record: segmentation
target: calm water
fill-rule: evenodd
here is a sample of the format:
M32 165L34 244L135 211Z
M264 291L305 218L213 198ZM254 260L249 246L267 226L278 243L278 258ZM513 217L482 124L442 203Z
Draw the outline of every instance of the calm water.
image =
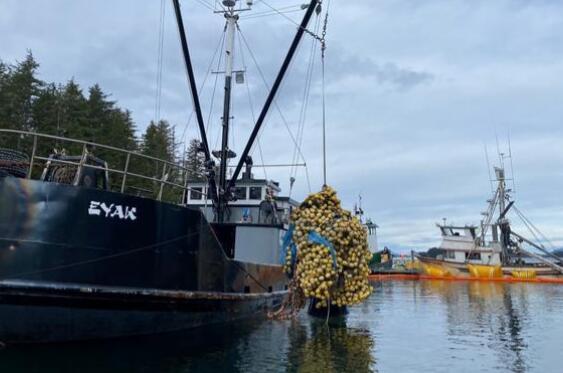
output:
M552 285L422 281L374 283L375 292L365 304L351 309L346 319L327 326L324 321L314 320L304 314L296 321L275 321L257 320L235 326L219 327L172 337L44 347L10 348L0 351L0 372L235 372L453 372L563 372L563 286Z

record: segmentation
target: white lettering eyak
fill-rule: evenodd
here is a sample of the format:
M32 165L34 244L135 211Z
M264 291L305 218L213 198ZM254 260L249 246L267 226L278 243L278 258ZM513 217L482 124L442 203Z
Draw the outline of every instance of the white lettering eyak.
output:
M106 218L117 218L121 220L131 220L133 221L137 219L136 215L137 211L136 207L133 207L111 204L108 205L103 202L94 201L90 201L90 205L88 209L88 213L89 215L105 217Z

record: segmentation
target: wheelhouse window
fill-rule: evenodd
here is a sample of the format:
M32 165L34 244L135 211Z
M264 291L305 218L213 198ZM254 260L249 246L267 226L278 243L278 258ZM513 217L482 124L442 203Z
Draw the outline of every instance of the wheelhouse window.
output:
M247 188L245 187L237 187L234 189L234 193L237 200L245 200L247 199L246 192Z
M190 191L190 199L193 200L200 200L203 198L203 194L202 191L203 191L202 187L192 187Z
M477 252L472 252L474 253L465 253L465 255L466 259L473 260L481 260L481 253Z
M455 252L453 251L446 251L446 253L445 257L449 259L455 259Z
M262 187L250 187L249 190L249 199L254 200L261 200L262 198Z

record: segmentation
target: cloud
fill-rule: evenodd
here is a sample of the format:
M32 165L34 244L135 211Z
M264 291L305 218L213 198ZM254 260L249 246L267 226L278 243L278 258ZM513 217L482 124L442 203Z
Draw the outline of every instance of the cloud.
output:
M401 91L406 91L415 87L421 84L428 84L433 80L434 75L428 72L415 70L400 66L393 62L376 63L370 57L357 54L351 55L345 55L346 52L338 48L334 51L329 50L328 61L328 78L331 88L336 91L346 81L362 81L365 83L372 84L377 87L387 87ZM349 88L353 89L353 85Z
M445 217L454 222L477 224L491 190L482 144L488 143L491 162L496 159L495 132L505 152L507 132L511 133L517 204L558 245L563 244L561 220L563 179L561 147L563 135L563 2L515 0L432 0L332 1L327 36L326 79L328 180L338 191L345 205L351 207L361 192L365 210L380 226L380 242L393 247L424 249L440 242L434 223ZM41 78L60 83L74 76L83 87L98 83L122 106L130 109L140 130L154 117L159 1L90 1L54 0L48 2L4 0L0 14L0 58L7 61L21 59L30 48L41 64ZM162 114L182 132L192 110L172 9L167 5L163 74ZM295 24L280 16L241 20L241 27L268 84L272 83L295 32ZM308 176L300 166L292 196L301 199L309 192L308 178L314 191L322 184L321 92L318 45L302 147L308 166ZM198 85L202 83L225 21L196 2L183 1L183 9ZM276 100L292 131L296 134L312 38L306 35ZM277 111L273 107L260 138L266 163L291 163L294 146ZM235 86L231 147L240 153L252 127L252 120L245 86ZM246 66L255 116L268 93L247 49L244 56L235 53L237 67ZM218 141L222 84L219 76L211 115L209 139L212 145ZM207 119L216 75L210 75L200 96ZM289 170L284 168L267 169L268 177L279 180L286 193L289 189ZM193 118L187 131L187 137L198 136ZM268 3L280 7L286 5L282 0L272 0ZM298 23L302 12L287 14ZM256 11L268 9L256 1ZM263 162L255 151L255 163ZM315 19L309 29L315 30Z

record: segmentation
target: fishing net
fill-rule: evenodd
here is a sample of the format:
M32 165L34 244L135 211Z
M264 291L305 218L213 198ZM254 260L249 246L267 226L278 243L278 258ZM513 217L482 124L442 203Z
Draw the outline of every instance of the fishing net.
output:
M29 156L22 152L10 149L0 148L0 175L8 175L20 178L24 178L27 176L29 169Z
M370 295L372 290L368 280L369 270L368 264L371 256L368 246L366 230L359 220L348 211L343 209L335 191L326 185L320 192L310 195L291 215L291 225L284 239L282 252L285 272L292 278L289 301L281 308L293 310L305 304L305 299L312 298L317 300L315 307L324 309L330 305L343 306L360 303Z

